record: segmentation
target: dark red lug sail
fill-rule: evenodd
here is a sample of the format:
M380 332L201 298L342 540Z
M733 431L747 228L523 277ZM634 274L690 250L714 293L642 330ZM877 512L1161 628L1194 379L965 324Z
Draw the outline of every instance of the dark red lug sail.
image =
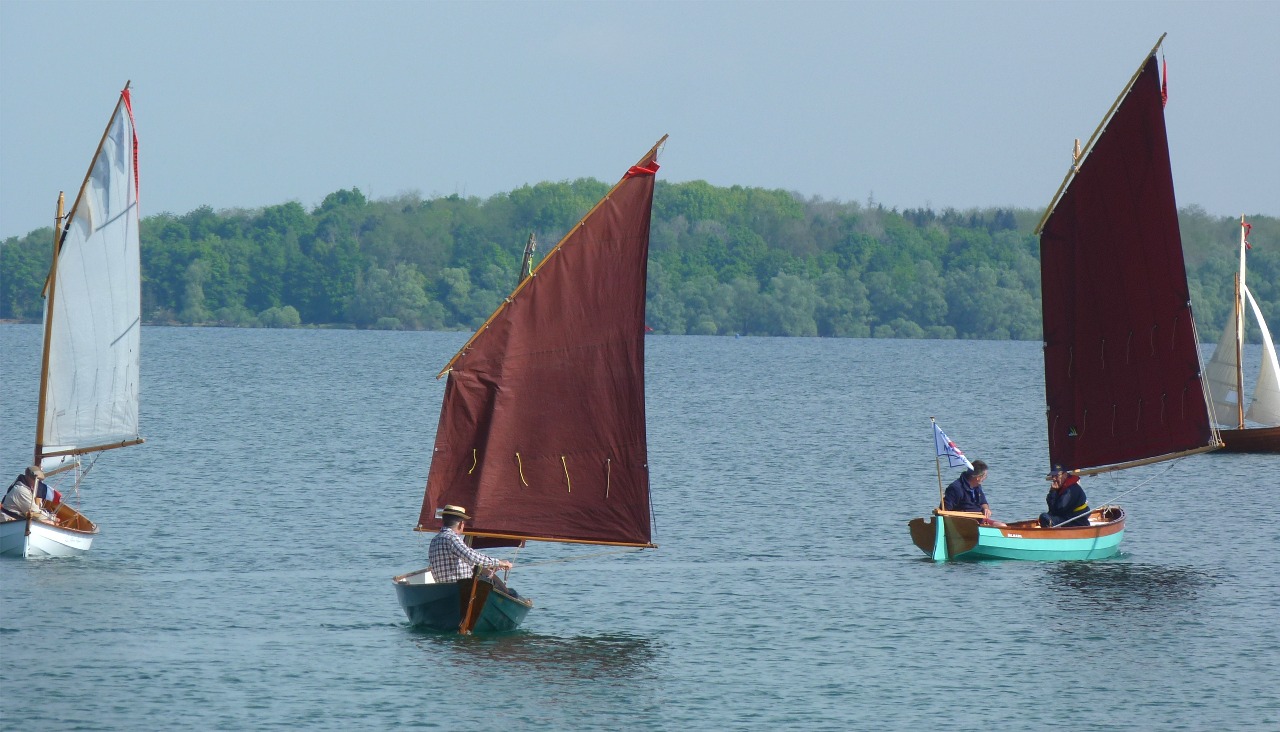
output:
M473 516L466 533L505 537L636 545L650 545L651 535L644 392L645 299L650 222L658 149L656 145L552 251L451 362L419 525L422 530L439 530L438 509L447 503L466 506Z
M1154 56L1150 57L1045 222L1041 237L1041 253L1048 436L1051 463L1078 470L1136 462L1156 456L1203 448L1213 441L1203 389L1175 202L1158 67Z

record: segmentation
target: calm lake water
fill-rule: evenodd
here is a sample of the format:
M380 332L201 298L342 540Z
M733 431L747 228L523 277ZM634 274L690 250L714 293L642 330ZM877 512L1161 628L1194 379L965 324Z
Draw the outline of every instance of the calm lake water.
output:
M596 554L599 550L533 543L519 553L511 583L536 603L522 631L499 638L439 636L408 629L389 578L426 565L427 535L414 534L444 383L433 378L467 334L152 328L143 330L143 446L104 453L88 479L81 507L104 528L91 553L72 560L0 561L0 649L11 692L0 709L0 727L16 730L509 728L514 729L1248 729L1280 726L1280 529L1272 517L1280 481L1276 456L1210 454L1084 481L1094 505L1121 495L1131 518L1119 558L1085 563L933 563L911 544L905 523L938 500L930 416L970 455L992 464L986 489L999 518L1026 518L1043 511L1046 457L1039 343L671 337L647 339L650 461L658 550L520 568L523 564ZM31 460L40 335L38 326L0 325L4 388L0 412L0 469L15 474Z

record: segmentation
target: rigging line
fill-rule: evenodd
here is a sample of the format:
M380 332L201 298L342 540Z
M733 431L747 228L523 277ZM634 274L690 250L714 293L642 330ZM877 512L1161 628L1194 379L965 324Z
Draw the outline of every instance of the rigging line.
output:
M79 498L79 486L84 480L95 465L103 453L100 451L95 453L93 459L90 463L89 466L78 472L74 486L78 500Z
M73 474L74 477L71 485L68 489L69 494L73 494L78 507L81 502L81 497L80 485L101 456L103 452L96 452L88 467L84 467L83 462L77 460Z
M1101 504L1100 507L1105 507L1114 504L1127 495L1145 486L1153 480L1169 472L1181 459L1169 461L1163 472L1156 475L1151 476L1137 485L1113 498L1108 501Z
M558 559L533 562L520 565L523 568L533 567L595 558L605 556L627 553L631 553L643 551L645 547L639 548L630 548L601 552L585 555Z

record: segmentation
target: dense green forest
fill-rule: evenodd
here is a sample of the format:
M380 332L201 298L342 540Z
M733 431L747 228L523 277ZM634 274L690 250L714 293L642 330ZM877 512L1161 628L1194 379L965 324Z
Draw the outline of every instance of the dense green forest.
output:
M1038 242L1032 231L1042 211L1013 209L957 210L893 209L879 204L806 199L785 191L658 181L655 195L648 291L648 323L658 333L852 337L1034 339L1040 338ZM390 329L471 329L479 325L514 286L525 239L535 232L543 254L606 193L607 184L582 178L573 182L543 183L486 198L404 196L371 202L357 189L334 192L311 212L296 202L259 209L215 212L206 206L183 215L164 213L145 218L142 227L143 318L154 324L289 327L301 325ZM1238 220L1211 216L1193 205L1180 213L1192 298L1203 341L1216 341L1232 300ZM0 318L33 321L40 319L40 288L48 267L52 228L0 241ZM1280 322L1280 218L1254 216L1249 283L1264 312Z

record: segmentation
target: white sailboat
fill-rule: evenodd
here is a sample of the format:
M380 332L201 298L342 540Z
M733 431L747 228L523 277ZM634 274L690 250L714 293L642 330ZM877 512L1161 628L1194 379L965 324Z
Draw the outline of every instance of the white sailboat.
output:
M48 474L73 476L72 490L77 491L84 472L79 458L84 455L144 442L139 434L140 278L138 149L129 86L125 84L69 214L63 217L64 197L59 193L52 260L45 286L44 334L33 464ZM19 517L5 514L0 526L0 556L70 556L88 551L98 531L97 525L65 502L58 504L52 517L32 513Z
M1246 284L1246 253L1249 247L1247 238L1250 227L1242 215L1240 222L1239 267L1236 277L1234 304L1221 338L1205 371L1205 378L1211 395L1225 450L1239 452L1280 452L1280 368L1273 339L1258 304ZM1245 408L1242 357L1246 318L1244 305L1247 301L1262 334L1262 361L1251 403ZM1248 421L1259 426L1248 426Z

